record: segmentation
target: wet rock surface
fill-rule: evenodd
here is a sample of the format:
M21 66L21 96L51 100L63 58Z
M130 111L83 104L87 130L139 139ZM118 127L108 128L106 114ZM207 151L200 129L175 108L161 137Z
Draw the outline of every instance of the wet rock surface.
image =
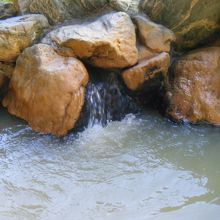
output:
M19 57L17 61L16 67L11 80L8 92L2 103L12 115L15 115L27 121L33 130L58 136L64 136L69 130L73 128L80 114L80 112L84 103L84 97L85 87L88 81L88 74L86 69L80 61L74 58L66 58L58 55L50 46L42 44L38 44L26 49Z
M216 125L220 125L220 78L220 47L210 47L193 51L176 61L169 76L168 86L168 90L166 96L166 100L168 105L166 113L172 120L177 121L187 121L193 123L201 122L204 121Z
M0 22L0 61L9 62L14 62L17 58L20 53L27 47L33 44L35 40L36 40L40 37L43 32L49 25L47 20L45 16L41 15L23 15L25 16L20 16L7 19Z

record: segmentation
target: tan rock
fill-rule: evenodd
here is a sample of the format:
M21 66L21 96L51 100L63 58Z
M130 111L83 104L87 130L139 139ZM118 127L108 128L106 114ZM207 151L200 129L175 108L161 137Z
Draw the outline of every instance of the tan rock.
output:
M57 54L50 46L42 44L38 44L26 49L18 58L15 70L10 83L9 90L3 101L3 106L7 108L10 113L26 120L35 131L61 136L65 135L69 130L73 128L80 114L84 101L84 95L85 87L88 81L88 74L83 64L78 59L63 57Z
M164 52L169 52L170 50L170 44L175 40L175 36L172 31L171 31L163 26L155 23L151 21L145 17L141 15L137 15L133 17L133 19L137 27L138 33L138 37L141 43L149 49L157 53Z
M27 15L23 16L15 17L4 20L0 22L0 61L8 62L12 62L15 61L18 56L24 49L32 44L36 39L40 37L45 28L49 26L47 19L42 15Z
M212 124L220 125L220 47L210 47L197 50L193 51L179 59L175 64L169 78L168 91L166 96L168 107L166 111L168 116L177 121L183 121L185 120L194 123L202 121L205 121Z
M159 86L159 88L161 83L161 79L165 78L167 73L170 62L170 58L168 53L164 52L150 59L145 59L141 61L135 66L128 69L122 72L122 77L125 83L128 88L129 89L133 91L138 91L142 89L147 81L158 79Z
M97 67L106 68L123 68L131 66L137 63L138 55L136 45L136 41L135 28L130 18L126 13L122 12L118 12L105 15L99 18L95 21L78 25L74 25L62 27L56 30L49 33L49 35L41 42L54 45L59 48L62 47L71 48L74 55L80 58L88 60L91 64Z

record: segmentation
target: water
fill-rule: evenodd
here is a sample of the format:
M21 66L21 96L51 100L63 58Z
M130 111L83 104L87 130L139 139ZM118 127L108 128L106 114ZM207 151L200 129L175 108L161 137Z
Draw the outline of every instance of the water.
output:
M58 139L48 136L34 133L25 123L10 116L5 112L1 111L0 116L0 220L58 220L62 219L69 220L180 220L219 220L220 214L220 141L219 128L199 126L176 125L161 117L154 111L147 111L139 115L128 115L122 121L109 123L106 127L96 126L87 129L78 135L72 133L63 139Z

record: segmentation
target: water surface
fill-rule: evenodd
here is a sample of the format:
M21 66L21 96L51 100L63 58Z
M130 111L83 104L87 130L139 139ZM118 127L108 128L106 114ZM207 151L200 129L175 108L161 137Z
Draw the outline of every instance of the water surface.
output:
M25 123L10 116L6 112L0 111L0 220L7 220L62 220L178 220L220 220L220 128L198 126L176 125L161 117L156 112L148 111L141 115L129 115L120 122L112 122L106 127L97 126L88 129L78 135L71 134L63 139L58 139L48 136L34 133Z

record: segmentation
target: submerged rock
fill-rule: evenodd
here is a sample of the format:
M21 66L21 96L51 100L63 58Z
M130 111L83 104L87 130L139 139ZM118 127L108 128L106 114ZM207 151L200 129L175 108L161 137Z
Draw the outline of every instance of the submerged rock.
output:
M49 19L51 23L57 23L72 19L73 18L77 18L93 13L97 10L101 9L107 4L107 0L18 0L18 3L20 7L20 11L23 12L39 13L43 14Z
M3 106L7 108L10 113L19 117L27 121L33 130L40 132L61 136L65 135L68 131L74 127L76 122L79 117L84 101L84 95L85 87L88 81L88 74L86 69L80 61L74 58L68 58L58 55L50 46L42 44L38 44L25 50L18 58L15 70L10 83L9 90L3 101Z
M220 30L220 23L219 25L220 17L220 0L210 0L206 1L202 0L180 0L176 1L170 0L143 0L142 7L148 16L155 21L162 24L172 30L176 35L177 39L176 44L179 49L186 49L194 47L208 39L211 36Z
M211 47L193 51L179 59L174 65L171 73L169 77L168 87L168 91L166 95L166 99L168 106L166 111L167 115L175 121L188 121L194 123L205 121L212 124L220 125L220 47Z
M45 28L48 28L49 25L47 19L42 15L26 15L24 16L20 16L7 19L0 22L0 61L8 62L12 62L15 61L18 56L25 48L29 46L41 35Z
M5 19L9 17L15 16L17 14L17 10L16 5L12 2L1 2L0 0L0 19Z
M94 66L104 68L123 68L131 66L137 63L138 58L138 54L136 46L136 41L135 28L130 18L126 13L122 12L112 13L103 16L99 18L95 21L78 25L74 25L66 26L59 28L49 33L46 37L42 42L44 43L51 44L56 47L61 48L70 48L72 51L72 56L74 55L79 58L84 59Z
M133 91L139 91L147 89L150 91L150 90L154 90L160 88L162 82L166 77L170 62L170 58L168 53L164 52L150 59L145 59L141 61L136 65L122 72L122 77L128 89L132 90Z

